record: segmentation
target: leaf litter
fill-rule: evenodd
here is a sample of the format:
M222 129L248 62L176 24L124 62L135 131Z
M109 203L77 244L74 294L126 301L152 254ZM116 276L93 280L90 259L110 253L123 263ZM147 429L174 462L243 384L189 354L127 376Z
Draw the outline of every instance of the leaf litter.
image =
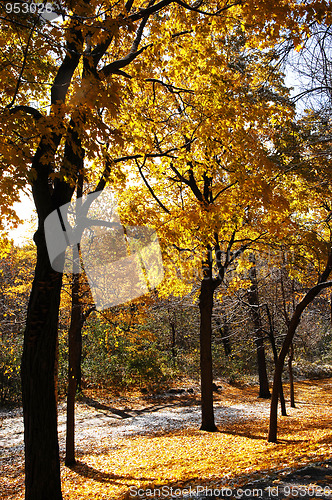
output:
M210 433L199 430L200 420L199 402L193 395L170 396L157 399L132 397L113 399L107 398L105 394L95 393L76 404L76 448L77 464L69 469L64 464L65 440L65 403L61 402L59 406L59 436L63 500L103 500L136 498L133 494L139 489L147 491L148 495L141 494L138 498L151 498L149 492L164 486L166 492L176 488L215 487L242 487L261 477L268 477L274 473L285 474L306 464L319 462L331 458L332 444L332 379L316 381L304 381L296 384L296 408L287 408L288 417L279 417L278 444L266 442L269 419L270 401L257 398L257 387L236 387L223 383L222 391L215 395L215 420L220 432ZM10 411L0 410L0 480L2 500L24 499L24 460L22 411L17 409Z

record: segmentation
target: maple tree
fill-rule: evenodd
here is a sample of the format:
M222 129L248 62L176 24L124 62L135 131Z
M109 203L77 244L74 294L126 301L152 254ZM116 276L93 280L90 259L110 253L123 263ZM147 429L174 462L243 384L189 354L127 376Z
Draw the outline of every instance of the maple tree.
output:
M167 279L160 288L161 293L185 293L192 285L193 269L201 280L199 293L202 408L202 430L215 431L213 408L213 381L211 345L213 297L228 271L235 267L240 256L261 238L264 246L270 238L274 239L282 224L286 231L294 228L289 217L288 193L284 192L280 180L273 181L278 170L267 145L277 131L272 124L281 124L293 115L280 79L276 71L271 79L269 66L256 50L244 50L245 37L235 29L233 36L224 36L223 43L206 42L206 51L196 55L197 66L211 65L214 60L218 61L208 82L204 72L193 73L190 68L173 83L171 97L166 104L158 95L165 92L164 88L155 86L153 95L145 99L145 86L136 88L137 103L134 111L130 110L134 131L143 145L148 141L169 152L156 161L150 157L145 157L143 162L136 161L138 172L145 184L138 198L136 184L134 193L125 196L124 220L153 225L162 239L166 258ZM175 73L171 60L167 62L167 69L171 74ZM269 103L262 111L262 101ZM184 90L183 79L188 83ZM155 101L163 104L155 107ZM183 137L187 141L183 148Z
M57 330L62 274L52 268L47 251L44 232L44 220L52 212L71 201L79 175L88 176L100 190L107 181L121 185L124 175L116 159L121 155L139 158L148 153L162 155L156 146L147 141L142 149L139 137L126 138L125 127L126 117L120 117L122 104L133 99L126 81L131 75L133 83L151 79L149 95L153 97L156 84L174 91L172 81L155 82L155 70L160 62L160 53L165 50L164 62L179 55L178 65L170 75L171 81L181 69L194 69L195 61L190 57L194 41L201 50L208 35L217 28L227 32L232 26L234 17L240 18L244 28L254 32L263 45L266 38L277 38L283 26L294 31L294 38L299 37L298 25L305 27L312 18L324 19L327 2L317 2L314 6L295 3L256 1L239 4L200 1L192 5L182 1L136 2L64 1L59 1L60 17L53 24L36 14L8 12L1 4L2 65L0 74L2 109L1 162L5 169L0 193L10 193L5 209L8 214L10 205L26 182L30 182L40 224L34 238L37 248L37 262L27 316L22 364L22 378L26 457L26 499L61 499L55 391ZM180 45L179 39L189 32L193 34ZM210 177L206 176L205 192L209 191ZM199 68L202 73L208 74L210 69ZM216 239L214 250L220 249ZM206 247L208 255L213 250ZM209 262L210 284L212 278ZM126 72L130 66L132 74Z

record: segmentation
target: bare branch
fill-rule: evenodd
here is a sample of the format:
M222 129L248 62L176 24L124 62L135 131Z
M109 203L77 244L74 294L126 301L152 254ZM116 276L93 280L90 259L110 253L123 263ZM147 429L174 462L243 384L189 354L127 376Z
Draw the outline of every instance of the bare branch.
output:
M215 196L212 201L214 203L219 196L224 192L233 186L239 183L237 182L239 181L236 181L232 183L227 186L226 186L218 192Z
M242 4L241 0L238 1L231 4L229 4L226 2L225 6L221 8L214 12L209 12L201 10L199 8L202 3L201 1L197 2L195 2L193 6L191 6L187 3L181 0L175 0L175 4L176 3L184 8L204 15L211 16L217 16L221 14L223 12L233 7ZM198 7L195 7L197 3Z
M193 94L195 93L193 90L177 87L171 84L166 83L161 80L153 78L149 78L144 81L155 83L157 83L163 86L172 93L189 93Z
M156 195L154 191L148 182L142 171L142 165L141 167L136 159L135 162L138 168L140 174L143 180L151 195L159 205L166 213L170 214L170 212L165 206L159 199ZM144 162L145 164L145 159Z
M292 100L294 103L301 99L305 96L314 93L322 93L323 91L327 91L331 92L332 91L332 87L330 86L326 86L322 85L322 86L311 88L300 93L296 96L292 98Z
M14 114L19 111L22 111L26 113L31 115L37 120L43 117L43 115L36 109L26 105L19 105L10 109L10 111L9 111L11 115Z

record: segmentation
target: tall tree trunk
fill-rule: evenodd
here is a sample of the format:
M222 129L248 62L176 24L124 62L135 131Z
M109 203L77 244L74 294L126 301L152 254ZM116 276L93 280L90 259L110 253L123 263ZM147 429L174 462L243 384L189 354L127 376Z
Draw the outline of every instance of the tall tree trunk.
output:
M290 384L290 406L295 409L295 397L294 384L293 369L292 364L294 356L294 352L293 341L290 346L289 352L288 365L289 376Z
M82 318L83 312L80 300L80 257L81 259L79 242L72 248L72 270L71 307L71 320L68 334L69 344L68 384L67 401L66 438L66 451L65 464L68 466L76 463L75 456L75 401L78 384L81 384L81 371L82 331L83 323ZM78 176L77 187L77 196L75 208L76 214L76 224L79 224L80 214L80 210L82 207L83 183L83 164L82 169Z
M257 362L259 381L259 397L267 399L271 397L268 380L267 373L265 353L264 342L264 336L259 308L259 304L256 269L255 265L250 270L251 287L248 291L248 299L255 329L255 341L257 356Z
M38 230L35 236L35 240L37 247L37 260L34 279L28 308L21 368L25 451L25 500L61 500L60 466L57 427L56 368L56 358L58 323L58 318L62 280L62 273L57 272L52 269L49 260L43 231Z
M200 312L200 361L201 383L201 395L202 423L200 429L203 430L212 432L217 430L214 419L213 400L213 388L212 347L211 349L212 335L212 321L213 297L214 289L212 279L203 279L201 283L199 306Z
M275 367L278 361L278 355L275 341L273 324L268 304L265 304L266 309L268 317L269 325L269 333L268 333L272 349L274 360ZM279 393L280 398L281 410L282 416L287 416L285 400L283 388L282 379L280 381L280 395Z
M171 321L170 324L172 333L171 342L171 349L173 361L175 360L176 356L176 332L175 325L174 321Z
M68 335L69 339L69 356L68 379L67 408L66 437L66 455L65 462L68 466L76 463L75 456L75 401L79 378L80 376L80 366L82 346L82 337L81 333L82 329L82 306L79 299L80 285L80 274L73 274L72 281L72 298L71 321Z
M222 326L220 321L218 318L216 321L221 338L223 344L226 357L230 356L231 352L231 345L229 337L229 332L226 315L224 313L223 315L223 326Z
M267 374L265 353L263 336L261 329L256 332L256 337L255 342L256 346L257 358L258 371L259 379L259 397L262 398L268 399L271 397L268 380Z

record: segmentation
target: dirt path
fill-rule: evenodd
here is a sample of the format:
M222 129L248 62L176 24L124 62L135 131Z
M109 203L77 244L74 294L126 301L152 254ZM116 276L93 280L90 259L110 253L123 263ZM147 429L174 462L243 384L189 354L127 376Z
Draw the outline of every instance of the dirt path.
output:
M109 445L112 439L138 435L164 433L169 431L191 427L200 427L200 407L195 397L179 398L166 396L154 404L133 404L134 408L119 404L113 406L87 398L85 402L76 402L76 444L78 456L90 450L97 441L99 451ZM15 460L23 451L23 416L21 408L8 411L0 409L0 460ZM229 424L240 419L258 419L269 414L269 401L257 400L247 404L237 403L226 406L217 401L215 405L215 415L217 426L219 422ZM66 418L65 403L60 403L58 410L58 427L60 452L64 454L65 446Z

